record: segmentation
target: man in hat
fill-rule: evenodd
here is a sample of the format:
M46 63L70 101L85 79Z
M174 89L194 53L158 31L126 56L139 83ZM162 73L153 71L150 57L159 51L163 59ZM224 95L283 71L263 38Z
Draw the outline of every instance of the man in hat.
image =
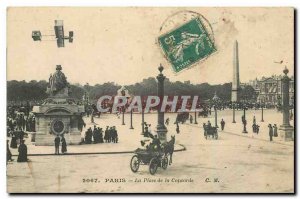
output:
M271 124L268 125L269 129L269 133L270 141L273 141L273 129Z
M9 161L13 161L12 156L12 154L9 148L9 140L7 140L7 163Z
M55 154L59 154L60 139L59 135L56 135L55 140L54 138L55 150Z

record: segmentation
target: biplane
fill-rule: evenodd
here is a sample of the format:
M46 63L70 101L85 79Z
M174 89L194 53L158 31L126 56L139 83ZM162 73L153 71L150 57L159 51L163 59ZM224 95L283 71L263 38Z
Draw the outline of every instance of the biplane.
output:
M54 31L55 35L43 35L46 36L55 36L55 38L57 42L57 46L60 47L64 47L65 45L65 40L68 40L70 44L71 43L73 42L73 38L74 34L73 31L69 31L69 35L67 36L64 35L64 31L63 20L55 20L55 22ZM32 31L32 39L35 41L42 41L42 36L43 36L40 30L34 30L36 31Z

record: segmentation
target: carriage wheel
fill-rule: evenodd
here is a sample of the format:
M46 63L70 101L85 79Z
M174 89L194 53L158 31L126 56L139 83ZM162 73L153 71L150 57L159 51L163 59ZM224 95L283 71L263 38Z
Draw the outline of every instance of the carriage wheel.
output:
M138 155L135 155L131 158L130 167L132 171L133 173L134 171L134 173L138 171L140 163L140 161L137 156Z
M217 141L218 137L218 133L216 133L215 138Z
M152 158L149 165L149 171L151 175L154 175L156 173L158 166L158 162L157 158Z
M165 171L167 169L168 165L168 157L166 156L162 159L162 164L161 162L162 165L162 167Z

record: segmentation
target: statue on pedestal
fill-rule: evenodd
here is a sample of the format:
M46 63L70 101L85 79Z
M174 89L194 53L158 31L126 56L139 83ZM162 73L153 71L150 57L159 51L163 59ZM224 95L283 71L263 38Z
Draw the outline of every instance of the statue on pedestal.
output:
M63 72L61 71L62 69L61 65L57 65L56 67L56 71L53 75L51 74L50 73L49 81L48 94L49 92L50 96L55 96L58 94L62 94L68 96L68 84L67 79Z

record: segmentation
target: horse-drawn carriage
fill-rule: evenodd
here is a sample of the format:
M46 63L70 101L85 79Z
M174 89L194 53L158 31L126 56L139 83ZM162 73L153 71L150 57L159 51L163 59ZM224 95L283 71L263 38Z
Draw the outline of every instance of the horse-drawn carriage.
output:
M212 137L214 139L218 139L218 134L217 127L214 127L206 125L204 128L204 135L206 140L208 137Z
M134 155L131 159L130 164L131 171L135 173L139 170L139 166L142 165L149 165L149 171L151 175L154 175L159 167L163 168L165 171L167 168L169 163L170 166L172 162L172 155L174 151L175 137L176 136L171 136L171 140L168 142L166 142L161 145L163 147L159 150L155 150L154 151L152 147L145 149L141 149L139 148L134 151ZM168 156L170 157L170 161L169 162Z
M140 165L149 165L149 170L150 174L154 175L156 172L158 167L160 167L164 169L167 169L168 163L168 156L163 153L157 152L153 152L146 150L142 149L138 149L135 151L135 155L132 158L130 164L131 169L134 173L138 171Z
M189 118L189 113L187 112L180 112L182 113L177 113L177 115L175 123L182 123L182 124L186 122Z

